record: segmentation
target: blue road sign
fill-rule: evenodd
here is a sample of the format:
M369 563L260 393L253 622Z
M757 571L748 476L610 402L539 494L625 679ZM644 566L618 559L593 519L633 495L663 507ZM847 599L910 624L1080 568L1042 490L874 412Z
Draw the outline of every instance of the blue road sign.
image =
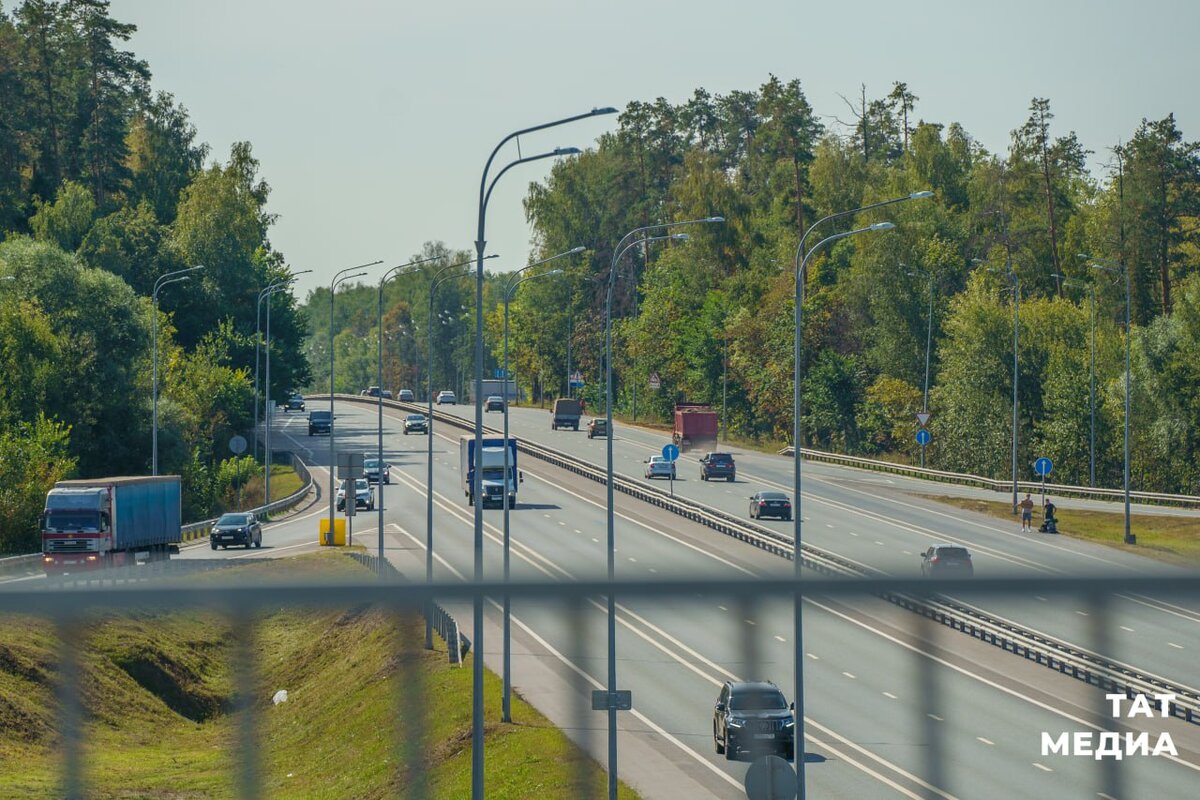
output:
M928 445L932 440L932 436L928 429L924 428L920 428L916 433L916 441L919 445L924 446Z
M504 369L500 368L496 368L494 371L494 378L499 379L511 378L511 372L506 375Z
M1034 468L1036 473L1043 478L1051 473L1053 466L1051 459L1044 457L1039 457L1034 463Z
M662 452L663 458L670 462L676 461L679 455L679 448L673 444L668 444L663 447Z

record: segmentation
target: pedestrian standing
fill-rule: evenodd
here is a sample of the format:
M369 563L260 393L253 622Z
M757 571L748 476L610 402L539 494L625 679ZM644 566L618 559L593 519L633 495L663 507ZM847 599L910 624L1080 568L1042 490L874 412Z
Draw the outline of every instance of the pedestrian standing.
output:
M1018 504L1021 514L1021 532L1028 531L1032 532L1032 518L1034 502L1028 492L1024 499Z

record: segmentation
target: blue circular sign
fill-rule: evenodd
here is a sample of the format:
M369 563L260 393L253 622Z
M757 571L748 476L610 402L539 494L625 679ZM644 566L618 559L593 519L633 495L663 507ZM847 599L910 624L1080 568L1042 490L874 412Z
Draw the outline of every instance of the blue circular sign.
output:
M928 445L932 440L932 435L927 429L921 428L916 433L916 442L922 446Z
M1053 464L1050 458L1043 457L1039 457L1034 463L1035 472L1040 476L1044 477L1050 474L1053 468Z
M662 450L662 456L669 462L673 462L677 460L680 452L678 447L673 444L666 444Z

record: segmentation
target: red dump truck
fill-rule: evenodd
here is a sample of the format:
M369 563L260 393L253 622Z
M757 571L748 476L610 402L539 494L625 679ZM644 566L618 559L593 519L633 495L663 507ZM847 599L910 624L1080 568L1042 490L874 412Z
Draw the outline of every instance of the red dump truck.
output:
M674 428L672 440L682 453L692 448L709 449L716 446L718 430L718 415L706 404L676 404L674 414Z
M166 560L181 542L181 497L179 476L137 476L58 481L48 493L41 521L44 571L49 575L132 564L139 560Z

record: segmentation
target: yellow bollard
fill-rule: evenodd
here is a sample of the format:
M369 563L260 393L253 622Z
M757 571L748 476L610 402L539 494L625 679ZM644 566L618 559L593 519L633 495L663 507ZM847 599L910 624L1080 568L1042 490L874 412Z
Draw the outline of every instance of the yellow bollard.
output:
M324 546L332 545L337 546L346 546L346 530L345 519L335 517L332 535L329 531L329 520L321 517L319 525L319 545Z

